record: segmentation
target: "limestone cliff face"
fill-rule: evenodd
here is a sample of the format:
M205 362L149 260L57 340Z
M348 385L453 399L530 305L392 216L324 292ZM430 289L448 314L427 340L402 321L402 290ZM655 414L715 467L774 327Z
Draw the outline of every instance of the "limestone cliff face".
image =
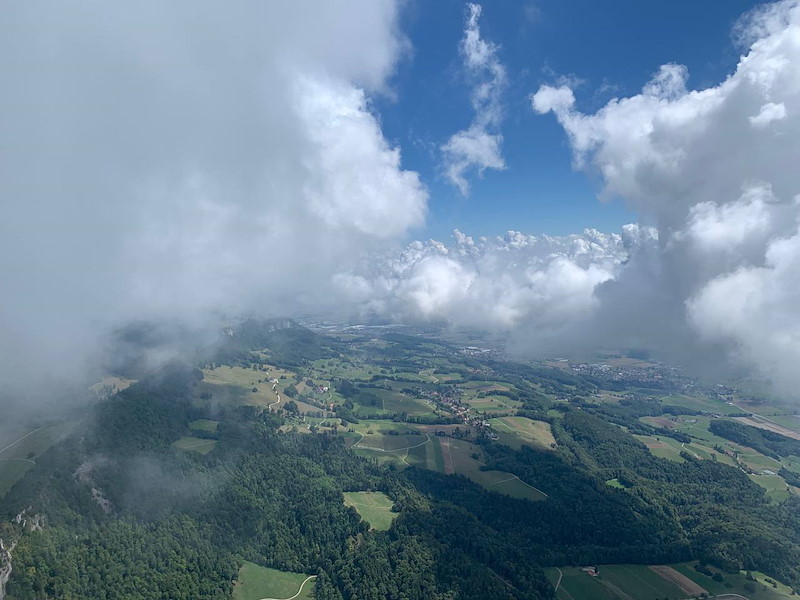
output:
M0 600L4 600L6 593L6 586L12 572L11 550L13 549L13 545L7 549L2 539L0 539Z

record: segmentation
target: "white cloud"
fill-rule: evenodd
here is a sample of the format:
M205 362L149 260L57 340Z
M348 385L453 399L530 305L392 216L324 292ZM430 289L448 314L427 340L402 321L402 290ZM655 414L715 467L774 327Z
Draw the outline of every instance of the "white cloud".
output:
M505 69L497 55L499 47L481 37L478 21L482 10L480 5L471 3L467 6L468 14L460 49L468 79L472 87L471 101L475 115L469 127L454 134L442 147L446 174L449 179L466 196L469 192L468 174L474 170L480 177L487 168L502 170L506 167L502 152L502 135L497 132L502 120L501 96L508 82Z
M575 102L575 98L571 88L565 85L557 88L548 86L540 88L531 98L533 107L537 113L542 114L552 111L558 114L571 109Z
M786 116L786 109L783 103L768 102L761 107L760 111L757 115L749 117L750 123L756 127L765 127L774 121L783 120Z
M734 356L747 364L756 364L776 385L779 391L794 398L797 391L797 366L800 344L800 319L798 315L800 304L800 231L796 231L794 235L769 242L764 266L742 267L712 279L687 303L689 318L700 334L708 340L728 343Z
M612 278L634 248L652 239L653 233L633 225L627 227L622 235L608 235L592 230L566 237L534 236L511 231L502 237L474 239L458 231L454 232L455 242L449 246L437 241L414 242L400 252L391 252L378 258L372 257L358 269L337 275L336 286L352 305L360 308L361 316L390 316L400 320L429 320L508 331L523 323L534 325L539 334L556 331L567 324L590 313L595 301L593 293L597 285Z
M793 199L800 193L800 116L800 2L788 0L761 8L740 22L737 35L751 44L732 74L717 86L689 91L687 69L673 64L663 66L637 96L613 100L594 114L580 113L570 89L544 86L531 98L534 111L553 112L570 138L576 167L600 172L604 185L603 195L621 197L646 220L659 224L659 250L641 254L595 292L598 300L594 323L605 321L604 331L642 338L654 345L671 346L684 354L721 347L735 360L769 375L784 391L800 385L796 364L800 359L798 282L800 204Z
M49 370L68 373L79 367L105 328L129 318L176 315L182 318L215 309L291 312L332 302L324 290L332 274L365 252L380 250L424 221L427 193L416 174L402 169L399 151L384 139L378 119L369 108L368 94L380 93L406 43L397 31L397 3L393 0L301 1L281 4L248 1L225 5L203 0L145 1L126 6L93 0L70 2L4 3L0 8L0 153L0 197L4 198L0 232L0 363L6 376L47 362Z

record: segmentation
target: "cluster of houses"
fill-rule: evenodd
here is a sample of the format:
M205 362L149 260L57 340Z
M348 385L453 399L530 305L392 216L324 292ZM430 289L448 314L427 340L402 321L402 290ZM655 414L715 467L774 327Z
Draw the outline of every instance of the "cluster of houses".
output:
M580 374L608 380L631 384L649 384L657 387L661 387L668 383L673 383L678 379L684 379L676 368L663 365L654 365L646 367L614 366L604 363L577 363L568 365L572 371Z
M442 409L451 413L460 419L463 424L473 428L480 435L484 435L494 440L498 439L497 435L490 431L491 426L488 421L472 414L471 407L467 404L461 402L460 397L464 392L463 388L453 387L445 389L444 393L434 390L430 390L422 388L417 388L414 390L417 396L425 399Z

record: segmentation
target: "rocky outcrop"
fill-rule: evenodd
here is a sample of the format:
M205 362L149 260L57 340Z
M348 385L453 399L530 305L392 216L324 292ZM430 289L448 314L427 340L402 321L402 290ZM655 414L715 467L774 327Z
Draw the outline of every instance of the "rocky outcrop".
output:
M13 544L7 548L4 543L4 542L0 537L0 600L4 599L6 595L6 586L12 572L12 567L11 552L13 549Z
M100 488L96 486L92 476L94 468L93 462L85 461L78 467L73 476L80 482L90 487L92 498L100 507L104 512L109 513L113 511L113 505Z
M24 530L33 531L39 531L43 530L47 523L47 519L45 514L35 513L31 513L33 507L30 506L15 516L14 522Z

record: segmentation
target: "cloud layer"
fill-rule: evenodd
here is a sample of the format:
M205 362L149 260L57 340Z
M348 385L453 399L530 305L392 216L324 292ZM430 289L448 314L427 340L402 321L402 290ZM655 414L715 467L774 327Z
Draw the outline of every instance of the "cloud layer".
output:
M473 239L456 230L454 244L448 245L435 241L412 243L402 251L364 262L360 270L339 274L335 279L338 288L346 297L349 305L360 307L361 316L391 317L403 321L427 320L508 332L522 324L535 326L538 335L554 334L569 324L590 314L596 301L593 295L596 286L613 278L624 263L637 248L654 243L654 231L629 224L621 234L607 235L594 230L564 237L534 236L512 231L501 237Z
M125 7L93 0L73 2L4 3L0 10L0 153L0 197L4 198L0 228L0 364L6 379L35 364L66 373L78 366L105 327L127 319L151 316L187 316L218 308L240 311L261 306L275 314L313 302L330 275L362 252L381 249L424 221L427 194L417 175L401 168L399 151L385 140L369 105L369 94L380 93L406 43L397 30L397 3L391 0L304 1L280 4L249 1L231 5L208 1L140 2Z

